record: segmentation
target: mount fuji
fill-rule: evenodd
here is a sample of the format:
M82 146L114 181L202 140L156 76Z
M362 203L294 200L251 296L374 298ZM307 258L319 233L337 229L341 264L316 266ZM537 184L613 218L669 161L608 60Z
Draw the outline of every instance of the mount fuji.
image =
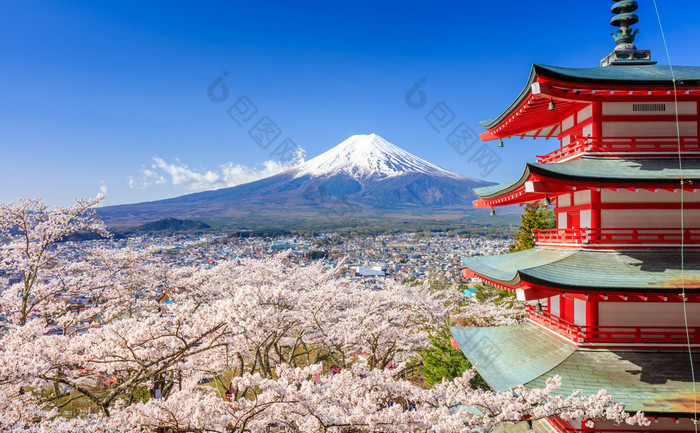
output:
M421 173L426 175L439 176L457 179L463 177L445 170L426 161L404 150L375 134L367 135L354 135L328 151L292 169L295 178L306 176L317 177L324 177L342 174L350 176L359 181L370 178L381 179L409 173Z
M445 170L406 151L375 134L352 136L326 152L297 166L275 175L242 185L191 194L164 200L99 208L98 213L109 226L131 226L165 218L193 218L210 221L221 220L232 220L247 224L261 220L282 222L328 218L338 220L356 220L370 217L404 219L448 213L462 215L473 210L471 202L476 198L471 188L491 185L492 183L459 175Z

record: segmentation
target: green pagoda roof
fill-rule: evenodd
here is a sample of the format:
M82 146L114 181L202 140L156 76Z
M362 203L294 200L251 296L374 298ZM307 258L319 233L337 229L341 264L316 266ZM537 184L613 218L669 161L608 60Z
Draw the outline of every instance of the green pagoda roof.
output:
M517 188L523 184L529 177L530 173L528 165L523 176L518 180L501 184L491 185L486 187L474 188L473 190L476 195L481 198L489 198L497 196L503 193L508 192Z
M672 75L671 68L667 65L613 65L604 67L584 68L567 68L534 64L533 69L539 75L564 81L599 84L620 84L645 85L673 85L673 75L685 85L700 85L700 67L692 66L674 66Z
M527 163L526 168L519 180L507 183L474 189L475 194L481 198L491 198L511 191L521 186L533 174L566 181L579 181L601 183L649 184L668 183L678 183L681 178L681 173L677 158L617 158L590 156L583 156L579 158L559 163ZM682 175L684 179L696 182L700 181L700 158L684 158Z
M574 352L576 347L569 344L562 344L560 339L547 333L543 333L535 327L528 324L513 326L469 328L452 327L451 331L460 348L476 368L487 383L496 390L504 391L523 384L542 376L562 362Z
M505 285L513 286L525 282L565 290L593 292L611 292L676 293L680 289L682 280L688 293L700 293L700 250L684 250L683 273L681 269L681 255L679 249L634 250L590 250L536 247L527 250L502 255L490 256L467 257L463 259L466 266L475 273L489 280Z
M495 433L530 433L534 432L545 433L559 433L558 431L553 429L544 419L533 420L531 427L525 420L517 424L504 424L496 427L493 431Z
M647 414L681 415L693 412L693 384L688 351L621 350L593 349L578 348L528 323L516 326L481 328L451 328L452 333L460 348L488 384L498 391L505 391L520 384L533 389L544 387L546 379L555 375L562 376L562 386L558 392L565 396L580 388L586 394L595 394L601 389L606 389L612 398L626 404L626 410L630 412L643 411ZM700 369L700 352L693 355L695 370Z
M480 122L484 128L489 129L497 124L504 118L527 97L535 80L537 75L564 81L576 83L605 84L617 85L621 84L658 86L659 85L673 85L673 75L668 65L613 65L604 67L584 68L568 68L533 64L527 84L524 89L510 106L499 116ZM680 85L700 85L700 67L680 66L673 66L673 72Z

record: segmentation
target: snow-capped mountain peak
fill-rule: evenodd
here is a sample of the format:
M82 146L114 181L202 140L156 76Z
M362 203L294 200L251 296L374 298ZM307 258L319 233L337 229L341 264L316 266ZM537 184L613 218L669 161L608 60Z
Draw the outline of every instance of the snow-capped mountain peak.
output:
M413 218L422 215L432 219L436 211L461 217L472 209L472 201L476 199L473 188L486 186L492 183L458 175L440 168L388 142L375 134L352 136L330 150L304 163L277 174L245 184L211 191L206 191L160 201L100 208L99 213L108 224L125 226L159 219L168 216L179 218L231 218L242 225L257 224L257 216L266 216L262 220L297 222L302 220L331 222L347 226L348 221L359 220L367 216L376 216L382 220L393 219L404 221L409 215Z
M464 177L443 169L420 158L404 150L375 134L362 134L352 136L328 151L314 158L307 161L292 169L295 178L308 175L313 177L340 174L346 174L358 179L371 178L386 178L412 172L455 178L459 179Z

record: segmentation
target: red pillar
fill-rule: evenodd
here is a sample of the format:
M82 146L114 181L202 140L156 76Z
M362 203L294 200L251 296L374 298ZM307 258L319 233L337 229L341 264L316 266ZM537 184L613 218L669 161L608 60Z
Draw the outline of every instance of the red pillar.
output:
M586 303L586 326L598 326L598 300L588 300Z
M601 228L601 211L600 207L601 199L601 192L596 189L591 189L591 227L589 228L597 229Z
M602 110L602 102L592 102L592 135L595 139L602 136L602 126L601 122Z

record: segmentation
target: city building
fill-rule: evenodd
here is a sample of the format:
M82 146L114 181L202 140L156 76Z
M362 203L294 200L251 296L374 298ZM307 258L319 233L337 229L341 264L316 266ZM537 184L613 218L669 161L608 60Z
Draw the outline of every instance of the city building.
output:
M664 431L697 431L694 371L700 373L700 143L700 67L656 65L649 50L638 50L633 43L637 32L629 27L638 22L636 1L621 1L613 4L616 50L601 61L600 67L579 69L534 65L524 90L502 114L482 123L486 130L481 140L501 140L509 137L558 138L558 149L527 165L520 178L509 183L477 189L476 208L531 203L552 205L556 215L557 229L536 231L536 248L504 255L485 257L465 257L465 277L474 276L493 285L515 292L520 300L530 301L528 322L517 326L485 328L452 328L453 335L462 350L490 386L502 392L518 385L543 387L547 378L558 374L563 380L562 395L581 388L586 395L605 389L630 412L643 411L652 422L648 427L618 425L603 421L578 420L546 419L546 428L557 432Z

